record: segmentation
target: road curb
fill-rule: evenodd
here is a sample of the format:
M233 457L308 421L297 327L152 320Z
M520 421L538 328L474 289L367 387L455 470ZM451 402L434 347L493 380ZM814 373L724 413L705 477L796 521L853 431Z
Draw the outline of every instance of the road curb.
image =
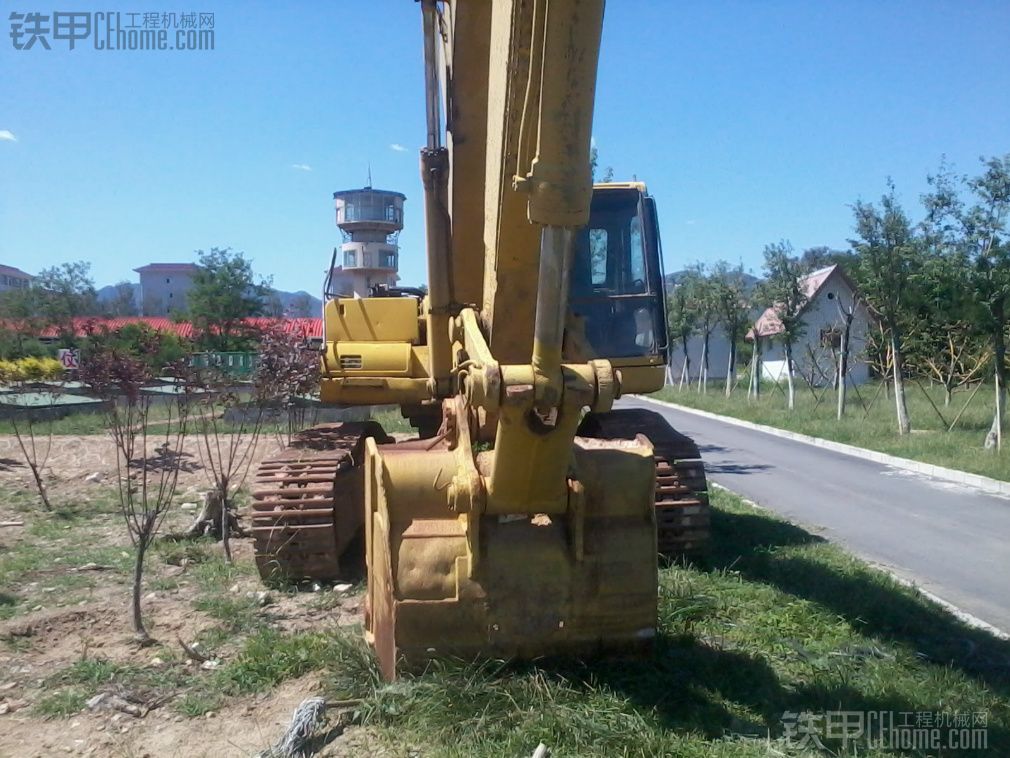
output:
M631 395L635 398L714 420L837 452L851 456L959 484L969 486L989 494L1010 498L1010 483L975 474L903 458L847 444L764 425L689 407L641 395Z

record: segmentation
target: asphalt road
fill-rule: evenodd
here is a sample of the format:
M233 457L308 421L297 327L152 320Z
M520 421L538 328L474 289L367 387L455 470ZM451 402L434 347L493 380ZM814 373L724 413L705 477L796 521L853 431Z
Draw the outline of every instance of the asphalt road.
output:
M619 400L618 407L641 407L660 412L677 430L696 440L710 479L877 564L998 628L1010 633L1010 499L983 493L978 490L688 413L636 397Z

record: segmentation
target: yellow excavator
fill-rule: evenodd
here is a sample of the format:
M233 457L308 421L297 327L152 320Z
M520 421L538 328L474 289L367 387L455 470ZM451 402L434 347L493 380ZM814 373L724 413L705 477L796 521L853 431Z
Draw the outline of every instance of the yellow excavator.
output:
M703 548L708 528L706 484L697 448L652 412L612 407L621 395L662 387L668 348L657 207L641 182L592 185L590 145L604 0L421 0L428 140L420 155L425 211L428 291L423 296L390 288L370 297L331 297L324 303L322 402L345 405L395 404L420 432L417 439L396 443L374 422L333 424L306 429L281 455L263 462L256 476L251 517L259 569L264 578L325 579L339 575L341 561L365 553L368 580L365 627L385 677L435 656L529 656L646 647L657 631L657 553L686 554Z

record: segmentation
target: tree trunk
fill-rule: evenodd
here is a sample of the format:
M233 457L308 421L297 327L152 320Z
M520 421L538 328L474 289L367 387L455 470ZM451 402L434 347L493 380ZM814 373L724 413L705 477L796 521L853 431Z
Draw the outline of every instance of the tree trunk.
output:
M685 385L690 383L689 370L690 372L690 360L688 344L688 336L684 335L682 339L682 348L684 356L680 385L681 391Z
M840 347L840 353L838 357L837 394L838 392L836 419L840 421L845 414L846 406L846 398L849 343L852 318L852 314L847 314L843 330Z
M708 361L708 336L706 333L703 339L701 358L699 364L698 390L699 394L703 393L707 388L707 383L706 368Z
M143 623L141 603L143 570L144 559L149 545L150 535L146 532L137 536L137 540L132 589L132 623L133 629L138 639L143 642L149 641L150 637Z
M792 342L786 339L785 344L786 367L788 395L788 408L790 411L794 410L795 404L795 392L792 368L793 363L792 358Z
M994 355L995 367L994 376L996 383L996 406L991 427L985 438L984 448L1000 450L1002 439L1003 417L1005 413L1007 395L1006 388L1006 372L1005 368L1006 356L1006 349L1005 340L1002 329L1002 321L1000 321L1000 327L994 334Z
M42 475L34 461L29 460L28 464L36 484L40 497L47 512L51 512L52 508L44 482L42 478Z
M735 341L731 341L728 362L726 382L725 395L728 399L731 395L735 378L736 345Z
M949 407L952 399L952 390L950 386L945 384L944 387L944 403L945 407Z
M231 523L231 510L228 498L228 485L226 480L218 493L222 512L221 523L221 533L222 547L226 563L232 563L232 556L230 543Z
M906 400L903 373L903 359L900 347L900 336L896 327L891 326L891 340L894 394L899 435L909 434L911 430Z

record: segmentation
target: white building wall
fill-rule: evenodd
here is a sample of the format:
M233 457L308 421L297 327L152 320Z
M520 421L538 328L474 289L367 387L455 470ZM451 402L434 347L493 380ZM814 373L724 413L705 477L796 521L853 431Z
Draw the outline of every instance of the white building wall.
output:
M725 380L727 372L730 349L730 342L720 325L710 336L709 343L708 378L715 380ZM694 380L698 379L701 366L704 341L702 335L694 335L688 341L688 355L690 359L689 372L689 377ZM670 346L670 377L674 383L679 382L685 361L683 344L679 340Z
M851 309L853 299L853 292L843 277L836 272L827 281L804 313L803 320L805 327L803 334L796 341L793 346L794 376L811 377L816 385L826 384L823 374L832 377L836 366L830 348L822 344L822 333L834 329L843 330L844 322L837 303L841 303L843 310ZM865 383L871 377L865 357L866 342L869 326L869 314L864 305L857 305L850 333L849 358L849 381L856 384ZM773 380L784 379L785 357L784 343L780 336L762 339L763 376ZM835 299L827 298L828 293L834 293Z
M186 311L188 307L187 296L193 285L193 272L175 270L161 271L155 270L140 273L140 301L142 316L165 316Z

